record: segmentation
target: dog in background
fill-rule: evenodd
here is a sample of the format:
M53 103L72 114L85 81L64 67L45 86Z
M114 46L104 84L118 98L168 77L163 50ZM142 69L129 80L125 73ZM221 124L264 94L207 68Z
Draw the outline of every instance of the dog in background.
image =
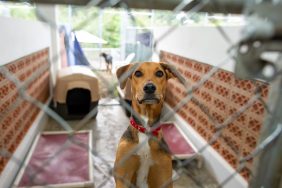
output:
M167 149L166 144L162 136L162 131L159 123L164 102L166 89L168 80L172 78L177 78L183 83L185 83L184 78L170 65L162 63L148 62L131 64L119 68L116 73L119 80L121 89L125 87L127 81L129 78L131 82L132 102L132 110L135 112L131 115L129 125L120 140L117 150L114 171L114 175L117 188L122 188L134 186L141 188L154 188L167 187L172 188L172 161L170 153ZM140 147L139 150L135 148Z
M112 66L112 59L113 59L111 55L109 54L107 54L103 52L99 55L102 57L103 57L106 63L106 68L107 72L110 72L111 74Z

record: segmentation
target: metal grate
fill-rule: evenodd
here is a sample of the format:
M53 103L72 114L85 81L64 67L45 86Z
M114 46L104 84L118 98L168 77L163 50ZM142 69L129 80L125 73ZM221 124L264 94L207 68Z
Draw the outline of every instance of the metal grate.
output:
M220 26L215 23L215 26L226 42L230 45L230 49L226 54L226 58L216 66L207 67L201 76L187 72L182 72L187 79L187 87L182 88L176 84L171 85L172 89L168 91L168 95L172 97L177 89L183 94L180 97L176 95L174 99L168 98L167 102L173 106L173 110L165 114L160 121L165 121L170 119L176 113L187 119L189 123L193 126L193 119L186 116L189 110L189 114L200 113L208 119L202 119L203 123L208 123L214 134L207 136L201 135L207 139L207 144L198 150L201 154L211 145L216 149L219 145L219 140L224 140L227 145L235 151L239 150L238 146L232 142L224 132L230 128L232 133L237 131L236 122L254 106L259 106L265 113L265 118L258 144L249 136L247 141L252 144L253 150L247 153L240 152L236 153L236 159L235 172L219 183L218 187L223 187L235 176L248 168L249 170L249 161L256 161L252 172L248 172L249 174L250 187L278 187L281 180L278 176L281 172L281 114L281 90L281 55L275 62L269 62L260 58L261 54L266 51L281 52L281 41L279 40L281 36L281 28L275 17L281 16L281 1L262 1L258 3L251 1L244 2L236 1L232 2L227 6L221 1L180 1L176 6L170 6L170 8L175 7L172 11L175 15L184 10L188 17L200 11L207 10L213 12L220 12L227 13L244 11L253 28L246 26L246 31L240 43L232 44L227 33ZM213 106L207 102L210 95L203 88L209 88L212 84L214 91L218 90L222 94L230 91L220 85L215 86L216 82L215 77L228 79L228 73L224 73L220 68L231 60L235 60L237 63L234 73L242 78L252 79L252 81L237 81L249 84L253 87L252 94L248 99L239 93L234 93L232 96L238 105L230 111L229 116L225 119L213 111ZM21 100L23 100L45 112L65 130L73 133L79 129L74 130L70 124L60 117L50 108L30 94L26 86L38 78L49 66L45 66L32 74L27 80L23 81L19 79L5 66L0 66L0 72L4 78L12 82L17 89ZM183 67L189 70L189 63L180 63L185 61L180 57L176 57L172 54L157 51L158 44L168 36L173 36L173 31L179 27L177 25L169 28L162 36L155 40L153 47L154 53L160 56L160 58L168 63L174 62L181 73ZM143 5L132 2L120 1L105 1L96 4L95 1L91 1L89 5L97 5L101 7L121 7L128 12L132 22L136 27L140 24L131 12L132 7L142 7L149 8L148 4ZM91 150L91 154L98 159L106 166L107 170L102 172L103 176L99 184L94 187L104 187L109 180L113 177L113 165L98 153L95 148ZM107 80L104 75L92 67L93 70L108 89L108 93L114 97L118 83L114 84ZM186 167L193 159L183 161L179 159L174 170L179 174L183 174L190 175ZM269 101L265 102L265 91L262 86L253 78L264 79L270 84ZM8 160L13 160L21 165L20 160L13 157L12 153L2 146L0 153L2 159ZM97 113L97 107L78 123L78 127L82 128L93 115ZM39 20L49 23L51 28L58 30L58 26L54 23L52 23L38 10L37 15ZM215 103L214 108L223 108L225 104L218 99ZM90 18L83 21L76 30L85 27L90 20ZM75 143L80 147L91 149L86 146L76 142L71 136L68 140ZM59 58L61 54L55 54L50 59L51 64ZM134 148L131 155L142 147L142 142L138 147ZM124 106L131 112L131 107L124 101ZM4 111L10 112L16 105L13 105ZM193 108L185 108L186 104L194 105L194 112ZM199 132L205 132L195 125L195 129ZM166 187L170 180L168 180L162 187ZM127 181L128 187L135 187ZM194 69L203 69L194 65ZM129 72L121 78L126 78L130 72ZM269 75L266 69L271 69ZM199 183L199 188L204 186ZM131 156L125 156L125 160ZM192 79L188 82L189 76ZM196 107L199 112L195 112ZM64 151L64 146L60 149ZM268 28L270 31L263 29ZM94 163L94 168L97 168ZM223 101L227 103L230 101Z

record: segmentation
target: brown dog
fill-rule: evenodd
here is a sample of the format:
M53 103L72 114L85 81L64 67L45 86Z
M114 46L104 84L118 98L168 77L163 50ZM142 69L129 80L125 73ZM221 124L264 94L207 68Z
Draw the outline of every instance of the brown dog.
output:
M130 125L123 135L119 143L116 155L114 174L117 188L121 188L133 186L140 188L149 188L172 187L172 165L171 156L165 146L162 136L161 128L154 129L153 127L159 126L155 124L160 120L161 113L164 102L166 88L168 79L177 77L184 84L184 80L176 71L176 70L167 64L161 63L146 62L144 63L126 65L117 70L117 76L119 79L122 90L125 86L127 79L131 80L132 105L133 111L138 115L132 115L130 119Z

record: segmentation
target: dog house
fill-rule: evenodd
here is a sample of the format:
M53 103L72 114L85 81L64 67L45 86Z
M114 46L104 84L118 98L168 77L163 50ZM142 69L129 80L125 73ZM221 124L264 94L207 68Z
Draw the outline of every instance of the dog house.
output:
M54 92L54 110L65 119L69 120L74 119L81 119L98 105L99 99L99 89L98 80L96 76L90 68L83 66L72 66L63 69L58 72L56 84ZM97 113L97 109L93 116L96 117Z

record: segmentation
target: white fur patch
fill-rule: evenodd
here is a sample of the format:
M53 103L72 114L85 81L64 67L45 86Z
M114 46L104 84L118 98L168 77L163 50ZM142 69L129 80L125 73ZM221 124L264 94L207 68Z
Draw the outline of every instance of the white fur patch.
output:
M141 115L142 120L146 123L144 125L147 130L148 128L148 119L149 121L148 117ZM139 141L139 143L140 143L140 142Z
M143 144L139 150L138 149L137 155L141 156L140 157L140 165L139 169L137 173L137 187L140 188L148 188L148 184L147 181L150 167L153 163L151 156L150 147L148 143L148 140L147 135L139 132L138 134L139 140L139 144Z

